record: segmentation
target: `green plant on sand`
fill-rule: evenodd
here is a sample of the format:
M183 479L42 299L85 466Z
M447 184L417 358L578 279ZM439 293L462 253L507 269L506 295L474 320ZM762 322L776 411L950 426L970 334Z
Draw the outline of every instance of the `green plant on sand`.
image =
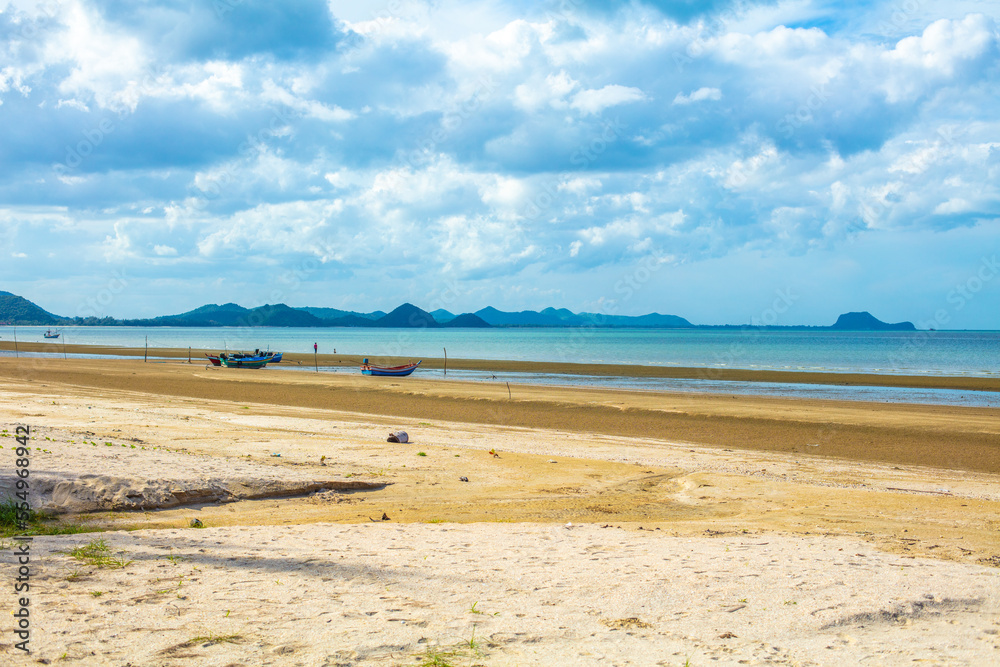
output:
M89 565L104 569L122 569L134 561L126 560L123 553L117 557L113 555L104 539L94 539L90 543L75 548L68 552L71 557Z

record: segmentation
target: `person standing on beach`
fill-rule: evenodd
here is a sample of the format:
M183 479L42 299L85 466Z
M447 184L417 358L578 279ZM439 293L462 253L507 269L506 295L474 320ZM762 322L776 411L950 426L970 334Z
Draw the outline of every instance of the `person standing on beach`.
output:
M318 352L318 343L315 343L314 341L314 354Z

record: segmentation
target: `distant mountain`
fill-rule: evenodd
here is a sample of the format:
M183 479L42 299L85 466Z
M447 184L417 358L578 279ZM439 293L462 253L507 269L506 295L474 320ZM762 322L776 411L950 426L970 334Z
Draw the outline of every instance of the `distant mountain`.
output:
M246 324L250 310L233 303L227 303L222 305L214 304L208 304L187 312L175 315L165 316L142 320L133 320L128 322L142 323L147 326L238 326Z
M683 317L653 313L640 316L629 316L607 315L588 313L579 313L580 317L584 318L598 326L619 327L623 328L632 327L665 328L694 328L695 326Z
M375 321L376 326L381 327L404 328L414 328L435 327L439 326L431 314L409 303L405 303L383 317Z
M533 311L507 312L500 311L490 306L475 312L476 315L492 326L549 327L571 326L558 317L548 314L544 314Z
M438 309L430 312L433 317L438 323L443 324L451 320L455 319L456 315L444 309Z
M320 319L326 320L330 320L353 316L371 320L373 321L387 314L382 311L377 311L370 313L364 313L352 311L346 311L333 308L319 307L300 307L295 310L300 310L308 313Z
M209 304L181 314L142 320L125 320L124 324L139 326L184 326L195 327L240 326L306 327L324 326L324 321L308 313L290 307L284 304L265 305L250 310L233 303L228 303L223 305Z
M874 317L868 311L863 312L851 312L840 315L835 324L828 328L835 330L856 331L915 331L916 327L910 322L901 322L892 324L881 321Z
M247 323L251 326L298 327L309 327L326 326L325 321L311 314L282 304L260 306L251 310L247 318Z
M439 325L442 327L457 328L488 328L492 326L474 313L463 313Z
M540 312L532 311L508 312L500 311L492 307L487 307L475 313L492 326L537 327L574 327L583 326L618 327L690 328L694 326L687 320L677 316L654 313L641 316L625 316L590 313L573 313L567 309L546 308Z
M66 319L45 311L32 302L22 297L0 290L0 323L19 325L55 325L66 320Z
M25 298L0 290L0 324L48 326L177 326L200 327L238 326L305 327L378 327L401 328L448 327L452 328L513 327L613 327L686 328L731 330L753 328L766 330L917 331L911 322L888 323L880 321L868 312L853 312L841 314L833 326L797 326L793 325L750 327L742 325L694 325L682 317L655 313L638 316L607 315L595 313L574 313L566 309L546 308L539 312L533 311L505 312L492 307L486 307L474 313L455 315L442 308L429 313L409 303L404 304L387 314L382 311L362 313L322 307L290 307L284 304L271 304L249 309L234 303L208 304L184 313L147 319L118 320L108 317L66 318L48 312Z

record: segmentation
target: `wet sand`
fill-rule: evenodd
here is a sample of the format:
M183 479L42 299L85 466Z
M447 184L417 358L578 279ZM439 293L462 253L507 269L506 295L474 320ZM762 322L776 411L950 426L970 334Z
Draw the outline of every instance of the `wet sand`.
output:
M802 384L968 390L973 391L1000 391L1000 377L884 375L878 374L799 371L785 371L605 364L590 364L500 360L456 359L448 358L447 369L468 370L624 377ZM141 348L83 345L63 345L59 343L22 343L17 344L20 351L35 352L129 356L141 357L148 352ZM358 368L362 360L362 356L346 355L289 353L284 355L284 363L290 365ZM217 354L219 350L207 350L179 348L149 348L148 355L157 357L186 360L190 357L194 363L205 363L205 353ZM421 369L445 369L444 358L422 358ZM370 362L379 365L393 365L404 362L398 358L370 356ZM14 344L9 341L0 341L0 350L14 350Z
M123 360L0 359L0 378L69 384L98 391L146 392L160 395L392 415L402 417L639 437L651 437L709 445L898 464L913 464L960 470L1000 473L1000 412L996 409L771 398L765 397L625 391L570 387L513 386L498 384L421 380L416 376L398 379L328 374L291 373L268 369L254 371L209 367L181 362L147 363Z

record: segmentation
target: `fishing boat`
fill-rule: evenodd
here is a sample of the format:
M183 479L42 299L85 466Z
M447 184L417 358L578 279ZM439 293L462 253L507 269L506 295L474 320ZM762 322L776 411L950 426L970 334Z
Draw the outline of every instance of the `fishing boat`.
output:
M236 353L231 355L225 354L219 354L219 360L222 365L228 368L236 368L257 369L264 368L270 360L270 357L247 355Z
M364 359L361 368L362 375L400 377L410 375L422 362L422 360L413 363L392 367L383 367L370 364L367 358Z
M258 349L254 354L240 353L204 354L213 366L221 366L243 368L261 368L268 363L279 363L282 359L284 353L266 352L260 352Z
M54 332L48 329L43 335L44 338L49 339L55 339L59 338L60 334L58 331Z

